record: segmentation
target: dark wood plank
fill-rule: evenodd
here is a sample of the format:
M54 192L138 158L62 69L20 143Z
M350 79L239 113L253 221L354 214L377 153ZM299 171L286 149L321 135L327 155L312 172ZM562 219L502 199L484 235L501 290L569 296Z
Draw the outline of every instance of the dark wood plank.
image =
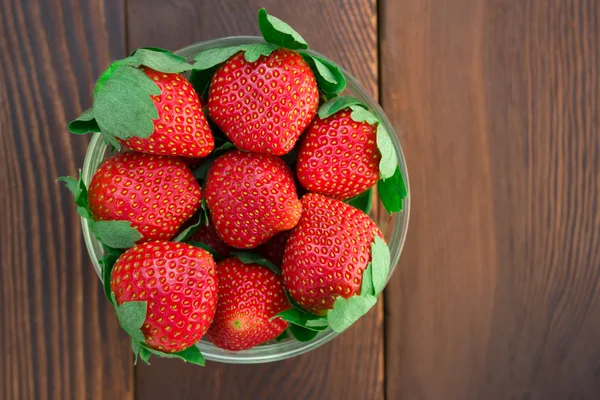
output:
M600 3L594 0L511 1L493 0L382 0L382 104L396 125L403 127L402 141L407 155L411 180L413 212L407 242L398 273L386 293L386 396L393 399L600 399L600 221L598 191L600 184L600 96L598 72L600 68Z
M238 366L210 363L203 369L168 360L154 360L151 366L137 366L136 371L136 397L140 399L169 398L189 399L201 397L205 399L225 399L234 398L257 399L275 398L283 394L291 398L350 399L383 399L382 310L375 310L333 342L309 354L278 363L255 366ZM256 25L256 11L262 6L295 27L315 49L331 57L346 67L363 82L373 95L377 95L377 74L376 13L374 0L313 0L300 2L280 1L158 1L129 0L128 7L130 50L143 45L161 46L176 49L198 41L219 37L243 34L260 34Z
M133 371L128 341L120 332L117 321L104 296L83 244L79 220L69 194L54 181L58 175L75 175L82 164L88 138L71 136L66 129L67 121L89 105L92 86L96 78L111 60L125 54L123 0L57 1L44 0L30 1L0 0L0 157L0 262L0 353L0 399L83 399L87 398L126 399L133 397Z

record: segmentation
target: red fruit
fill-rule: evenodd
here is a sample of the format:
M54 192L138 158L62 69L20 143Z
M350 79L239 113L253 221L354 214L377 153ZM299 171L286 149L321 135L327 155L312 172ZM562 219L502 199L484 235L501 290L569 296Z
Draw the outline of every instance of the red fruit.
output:
M221 257L225 257L229 256L234 249L227 245L220 237L217 233L213 224L211 223L207 226L203 225L193 234L189 240L203 243L207 245L212 249Z
M248 63L241 52L232 57L218 68L212 79L209 92L208 109L210 117L238 148L248 151L278 155L286 154L293 148L298 138L316 114L319 100L318 90L315 78L309 66L299 54L293 51L281 48L274 51L268 56L261 56L256 62Z
M280 158L268 155L233 150L216 159L208 171L205 186L205 196L217 233L228 245L238 248L254 248L268 240L280 231L292 229L300 218L302 207L297 195L292 172Z
M116 155L104 161L92 178L88 189L89 205L94 220L123 220L131 222L144 237L140 241L157 240L169 240L175 235L185 221L189 219L200 207L201 189L191 172L183 162L176 158L131 152Z
M338 295L346 298L360 294L362 275L371 260L371 246L375 235L383 236L380 230L366 214L359 210L338 200L332 199L319 194L309 193L302 198L303 209L302 218L287 241L282 268L282 273L286 287L293 298L308 311L322 315L331 309Z
M217 263L218 289L218 302L214 320L206 336L217 346L229 350L235 351L248 349L274 339L282 333L287 327L287 322L279 318L271 319L281 311L291 308L285 294L282 278L266 268L255 264L244 264L236 258L230 258Z
M118 305L131 301L147 301L147 316L141 330L149 347L166 352L177 352L196 344L207 331L215 313L217 301L217 288L216 265L211 255L206 251L184 243L164 242L150 242L131 248L118 258L111 273L110 284Z
M381 156L376 143L376 136L377 126L364 122L355 122L350 116L351 110L345 109L334 114L324 119L316 118L302 137L299 147L297 166L297 173L300 183L310 191L319 193L339 199L347 199L362 193L375 184L379 179L379 163Z
M147 138L132 137L125 140L119 140L131 149L139 152L163 155L194 157L205 157L214 149L214 139L203 112L198 95L188 80L180 74L159 72L148 68L142 68L145 74L162 90L160 95L151 97L157 109L159 117L154 120L154 132Z
M282 266L284 252L287 241L291 231L284 231L279 233L262 245L257 248L256 252L269 260L278 266Z

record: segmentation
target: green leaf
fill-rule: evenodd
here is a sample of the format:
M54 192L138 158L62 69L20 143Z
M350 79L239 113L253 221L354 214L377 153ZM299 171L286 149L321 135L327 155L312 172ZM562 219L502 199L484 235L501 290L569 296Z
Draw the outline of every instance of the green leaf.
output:
M131 222L127 221L100 221L94 222L92 221L90 225L92 232L96 235L97 239L108 246L115 248L129 248L134 246L136 242L142 238L142 236L137 229L131 226Z
M80 171L80 176L79 181L67 176L58 178L57 181L64 182L67 187L71 192L73 194L75 203L77 206L77 210L78 214L84 218L91 220L92 216L88 203L88 194L87 189L84 183Z
M290 337L287 331L283 331L282 334L281 334L277 337L275 339L276 342L280 342L285 340L289 338Z
M374 241L371 246L372 256L372 263L371 272L374 291L374 295L378 296L383 290L387 281L389 273L391 260L389 247L386 244L379 236L375 236Z
M311 330L295 325L291 324L287 327L295 339L301 342L307 342L312 340L318 335L319 331Z
M145 66L157 71L167 73L179 73L191 70L192 67L183 56L176 55L165 49L149 47L143 47L138 49L137 49L128 57L120 61L119 64L135 67Z
M193 70L207 70L212 68L224 62L242 50L242 46L233 46L229 47L223 47L215 48L204 50L197 54L194 58L195 62L192 64Z
M121 253L119 252L115 254L109 252L102 257L99 261L99 263L101 266L101 273L104 291L107 298L113 304L112 295L111 297L112 290L110 284L110 280L112 269L114 265L120 256Z
M324 94L335 95L343 91L346 86L346 78L338 66L323 58L304 52L300 52L301 55L311 68L317 80L318 86Z
M364 296L353 296L347 299L345 299L341 296L337 298L334 304L334 308L328 312L327 319L332 330L339 333L343 331L349 327L361 317L364 315L376 304L377 298L370 295Z
M199 215L198 221L192 225L188 227L179 233L172 241L177 242L183 242L190 238L199 228L202 225L204 217L202 212Z
M389 179L394 175L395 171L398 166L398 162L394 146L389 134L382 123L379 123L377 130L377 145L381 155L381 158L379 166L380 176L384 179Z
M68 124L68 128L70 132L77 134L86 134L92 132L100 132L100 129L94 117L93 109L90 108L86 110L76 119L72 121Z
M208 252L212 255L215 260L219 257L218 256L215 250L213 249L208 245L204 243L196 241L189 241L184 243L189 244L189 245L200 248Z
M206 69L192 69L189 75L188 79L198 94L201 98L206 99L208 94L209 87L213 76L216 69L216 65L214 67Z
M135 136L142 138L148 138L154 131L154 120L158 118L158 112L150 96L161 94L161 89L139 69L125 65L118 65L115 67L111 67L99 80L95 87L93 109L96 120L103 133L123 139Z
M276 274L280 275L282 270L273 263L264 257L255 253L247 251L240 251L238 252L232 252L230 256L234 256L244 264L257 264L261 266L265 267L269 269Z
M140 351L142 347L141 343L135 339L133 337L132 340L132 350L134 354L134 365L137 365L137 362Z
M237 148L236 147L233 143L229 142L227 142L214 149L213 154L214 156L219 155L229 150Z
M207 204L206 199L203 198L201 201L201 205L200 212L202 213L205 227L206 226L209 226L210 222L209 212Z
M197 365L201 366L205 366L205 360L203 356L197 347L193 345L181 351L174 353L168 353L159 351L151 348L144 344L141 346L146 349L150 353L159 357L166 358L171 358L180 359L186 362Z
M321 119L324 119L344 109L348 108L353 105L362 105L362 103L357 99L351 96L343 96L337 97L331 99L319 107L318 114Z
M144 337L140 329L141 329L146 318L147 310L147 305L145 301L133 301L129 302L126 302L118 306L115 306L117 317L123 329L133 338L141 342L144 342ZM114 294L112 294L113 299L114 301ZM117 304L115 300L113 304Z
M69 176L65 176L57 178L57 181L65 183L65 185L71 192L76 199L79 194L80 187L79 185L79 181Z
M391 214L393 213L402 211L403 205L402 201L407 195L407 189L399 167L397 167L396 171L392 177L387 179L380 179L377 184L378 191L380 200L381 200L387 212Z
M304 312L295 308L290 308L292 309L285 310L277 314L274 318L279 317L284 320L292 324L296 325L312 330L319 331L327 329L328 323L326 317L314 315L306 312Z
M258 24L262 35L266 42L290 49L307 49L308 45L304 39L292 28L288 24L273 16L268 14L264 8L261 8L258 13Z
M313 56L313 61L318 72L318 75L323 79L329 84L333 85L337 85L338 82L336 78L333 73L329 70L327 66L317 58Z
M121 149L121 145L119 141L113 136L110 135L103 132L102 133L102 137L105 143L118 151L122 150ZM112 151L111 154L112 156Z
M280 47L270 43L257 43L255 44L242 45L241 47L244 52L244 58L249 62L254 62L258 60L262 56L268 56L275 50Z
M365 270L364 270L362 278L360 295L363 296L368 295L375 296L375 292L373 284L372 272L373 270L372 265L370 262Z
M373 200L372 192L372 188L369 188L367 191L346 201L346 203L362 211L366 214L369 214L372 208Z
M144 363L149 364L149 358L150 358L152 353L151 353L147 347L143 346L141 346L139 353L139 357L141 358Z
M192 65L193 71L206 71L211 69L226 61L240 51L244 52L244 58L249 62L255 62L262 56L267 56L279 47L273 44L267 43L257 43L253 44L248 44L215 48L209 49L199 52L194 58L195 62ZM203 83L206 77L202 77Z
M64 182L67 187L71 192L73 194L75 203L79 206L87 207L88 203L87 194L87 189L80 174L79 180L75 180L74 178L67 176L58 178L57 181Z
M308 329L316 330L319 331L326 330L329 326L329 324L325 316L320 317L312 319L308 319L304 327Z
M80 216L86 219L91 220L93 216L92 215L89 209L85 207L77 206L77 211Z
M379 119L372 113L363 106L361 105L354 105L350 106L351 110L351 117L354 121L359 122L366 122L372 125L380 123Z

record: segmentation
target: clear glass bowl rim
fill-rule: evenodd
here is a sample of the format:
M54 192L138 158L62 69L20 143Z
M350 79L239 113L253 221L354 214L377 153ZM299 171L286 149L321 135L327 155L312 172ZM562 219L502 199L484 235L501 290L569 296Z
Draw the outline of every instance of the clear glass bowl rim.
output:
M197 345L206 360L236 364L253 364L277 361L293 357L310 351L330 341L340 334L328 330L319 334L316 338L309 342L300 342L293 340L259 346L245 351L233 352L221 349L206 341L200 341ZM342 69L347 81L347 86L346 90L359 99L378 115L390 134L398 160L399 165L407 187L408 196L403 203L403 211L396 215L391 241L389 243L391 254L391 265L388 282L397 265L406 239L410 210L410 189L405 159L396 132L380 106L371 97L358 81L346 71ZM190 59L201 51L212 48L264 42L261 37L251 36L234 36L198 42L175 52L180 55ZM104 158L107 147L100 134L96 132L91 140L86 153L82 174L84 182L88 186L95 171ZM82 217L81 221L83 234L86 246L96 272L100 278L100 267L98 260L103 256L103 249L91 232L86 221ZM309 52L329 60L328 58L315 51L309 50Z

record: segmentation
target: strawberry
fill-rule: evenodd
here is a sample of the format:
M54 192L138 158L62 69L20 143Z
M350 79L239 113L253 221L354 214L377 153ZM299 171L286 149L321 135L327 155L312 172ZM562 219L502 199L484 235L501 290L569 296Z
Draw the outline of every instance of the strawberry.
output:
M287 241L291 231L284 231L279 233L262 245L257 248L256 252L269 260L279 267L282 265L284 252Z
M307 190L343 200L359 195L375 184L380 179L379 166L381 156L376 143L377 125L366 122L357 122L352 119L350 109L346 108L324 119L317 117L308 128L300 141L296 171L300 182Z
M189 241L201 242L209 246L218 256L223 257L228 257L233 250L232 248L225 243L217 233L213 224L211 223L207 226L203 225L190 237Z
M248 249L264 243L280 231L292 229L300 218L302 206L297 196L292 171L280 158L268 155L255 153L247 153L234 149L217 158L210 167L206 177L205 196L217 233L229 246Z
M205 157L214 149L214 139L203 112L198 95L188 80L180 74L172 73L163 73L147 68L142 68L143 72L160 88L161 94L156 96L151 96L158 112L158 119L154 120L154 131L147 139L134 136L120 141L132 150L147 153L165 155L193 157Z
M282 273L286 287L293 298L305 309L316 314L323 315L330 309L338 296L347 298L360 293L363 272L371 260L371 245L375 235L383 237L381 231L365 213L340 201L319 194L309 193L302 198L303 211L301 220L291 233L286 245L282 268Z
M165 242L148 242L129 249L119 257L112 270L110 280L110 286L118 305L132 301L145 301L147 305L146 318L141 329L148 347L165 352L174 353L194 345L206 333L215 313L217 301L217 280L214 261L210 254L204 250L183 243Z
M170 240L185 222L200 208L201 190L192 173L182 161L176 158L131 152L116 155L104 161L94 175L89 185L89 206L94 221L115 220L129 221L144 237L140 241L159 240Z
M278 155L286 154L293 148L300 135L316 115L319 99L318 89L314 75L306 61L297 53L288 49L279 48L253 62L248 62L242 52L233 56L218 68L212 79L209 91L208 106L209 116L238 148L248 151Z
M229 258L217 263L218 289L218 302L214 320L208 331L207 336L216 346L229 350L237 351L248 349L274 339L286 329L288 323L279 318L271 319L277 314L291 307L286 297L281 277L266 268L256 264L244 264L236 258Z

